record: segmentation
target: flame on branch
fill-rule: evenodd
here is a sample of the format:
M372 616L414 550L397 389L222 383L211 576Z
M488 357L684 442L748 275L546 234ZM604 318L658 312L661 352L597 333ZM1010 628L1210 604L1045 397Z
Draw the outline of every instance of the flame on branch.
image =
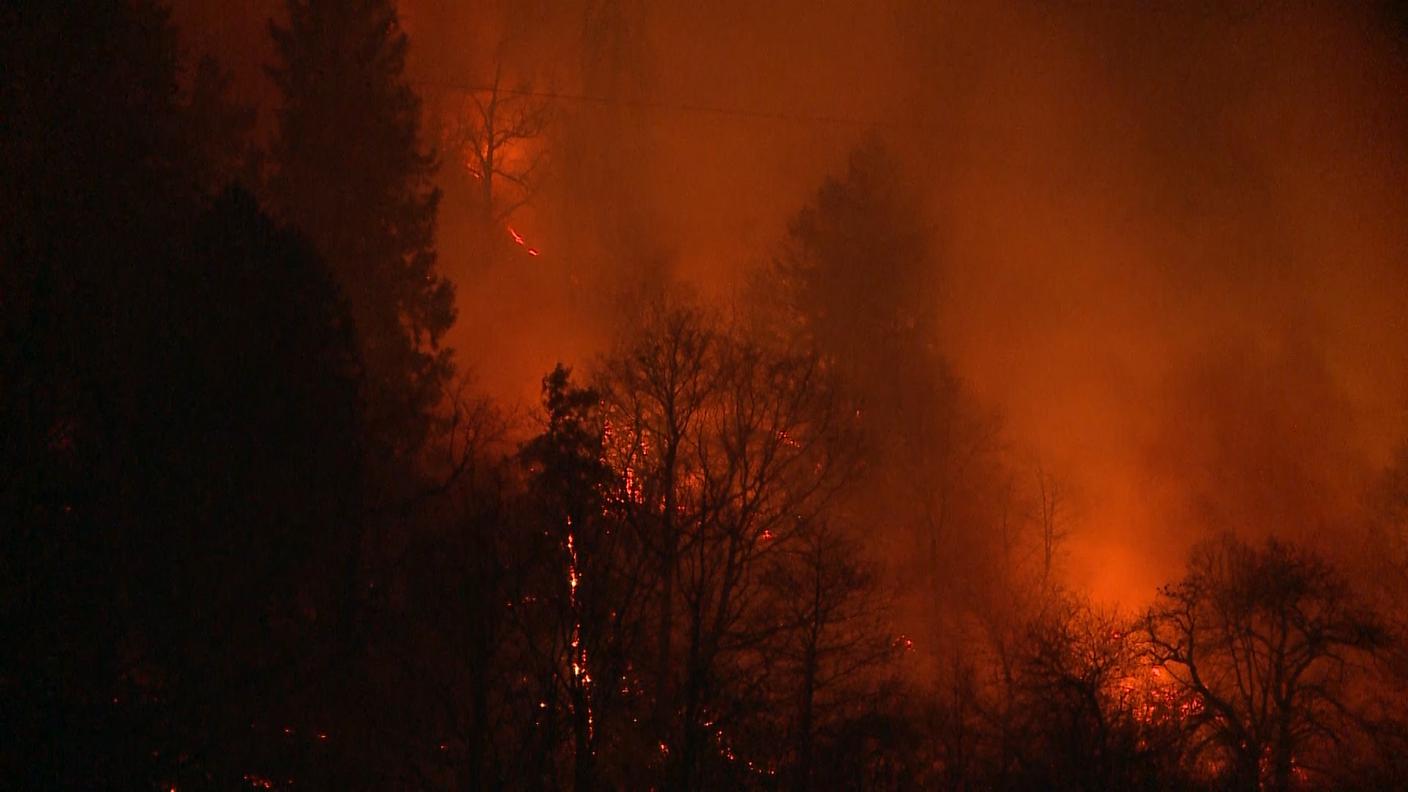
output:
M523 236L510 225L506 227L513 241L519 246L524 247L528 255L536 257L541 253L534 247L527 245Z
M518 209L532 200L547 153L543 138L551 122L553 106L546 100L534 94L525 83L511 90L503 85L502 64L496 63L492 81L482 88L471 89L460 128L453 133L468 171L479 183L481 207L485 221L491 225L503 224ZM516 242L524 243L515 235Z
M589 740L594 730L594 719L591 702L591 690L592 678L588 668L588 654L582 640L582 628L578 595L578 588L581 583L578 552L572 522L569 516L566 521L565 549L567 553L568 571L568 587L569 607L572 618L570 641L571 651L571 666L573 681L579 686L582 705L585 710Z

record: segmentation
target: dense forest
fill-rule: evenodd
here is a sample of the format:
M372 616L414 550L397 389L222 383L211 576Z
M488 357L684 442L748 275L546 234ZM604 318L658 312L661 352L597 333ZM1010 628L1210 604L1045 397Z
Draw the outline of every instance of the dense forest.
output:
M0 787L14 789L500 789L1378 790L1408 787L1408 450L1369 471L1341 502L1277 452L1197 470L1211 496L1189 497L1186 513L1198 525L1173 562L1180 571L1117 603L1091 595L1066 563L1094 492L1076 468L1029 453L995 404L969 385L942 344L951 297L925 182L911 147L879 126L859 131L724 298L668 266L670 243L621 241L650 219L618 133L642 107L639 84L611 69L637 45L632 3L584 3L583 96L620 100L590 113L515 72L509 46L447 126L408 71L409 36L392 0L286 0L268 25L267 108L244 104L225 64L194 56L159 0L84 0L0 6L0 735ZM621 256L572 284L617 279L619 288L584 308L611 315L592 355L565 337L558 366L541 371L538 403L523 406L481 384L488 362L451 343L465 289L440 264L450 244L490 268L547 258L512 223L532 204L569 212L557 241ZM1236 438L1280 381L1230 352L1201 369L1203 378L1238 384L1224 423L1189 423L1162 437L1167 450L1199 432ZM1268 412L1273 430L1300 438L1336 432L1333 414ZM441 228L447 198L469 207L455 228ZM1249 469L1275 487L1237 484Z

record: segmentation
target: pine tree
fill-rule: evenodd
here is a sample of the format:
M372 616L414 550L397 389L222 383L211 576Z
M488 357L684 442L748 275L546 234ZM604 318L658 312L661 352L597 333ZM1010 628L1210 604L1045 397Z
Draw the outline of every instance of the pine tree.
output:
M435 236L439 191L430 183L436 160L420 143L420 102L403 77L408 44L392 0L287 0L288 26L271 25L278 63L269 70L284 99L272 160L271 198L280 211L312 240L339 282L355 323L365 370L364 407L371 455L397 464L412 460L430 433L434 411L452 371L449 351L440 344L454 317L452 285L436 271Z
M332 633L356 542L360 472L357 356L343 302L323 263L300 236L271 221L249 194L236 189L212 196L244 154L237 111L229 112L211 64L184 90L177 35L164 6L154 0L86 0L0 8L0 240L0 634L16 638L0 659L1 777L6 788L233 787L249 771L305 776L272 724L328 722L317 702L340 699L319 681L342 641Z

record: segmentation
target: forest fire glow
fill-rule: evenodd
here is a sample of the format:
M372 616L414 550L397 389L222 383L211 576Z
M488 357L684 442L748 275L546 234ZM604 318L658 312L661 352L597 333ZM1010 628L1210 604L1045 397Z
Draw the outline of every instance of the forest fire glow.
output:
M0 35L0 628L15 640L0 658L0 788L787 789L1072 789L1297 792L1408 787L1408 332L1408 16L1401 2L1289 3L769 2L446 3L427 0L95 0L18 5Z

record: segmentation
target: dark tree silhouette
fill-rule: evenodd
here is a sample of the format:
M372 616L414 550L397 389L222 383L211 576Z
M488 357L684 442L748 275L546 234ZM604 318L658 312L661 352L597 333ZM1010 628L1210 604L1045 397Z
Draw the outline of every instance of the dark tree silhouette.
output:
M1039 547L1041 582L1043 588L1049 587L1056 562L1070 531L1070 496L1068 483L1051 472L1039 463L1035 466L1034 509L1034 520Z
M302 230L329 264L343 290L356 325L366 370L365 393L366 418L373 457L392 467L411 467L430 434L434 415L451 372L449 351L439 344L454 319L453 286L436 271L435 231L439 192L430 182L436 161L420 142L420 102L403 78L408 41L398 25L395 4L389 0L287 0L288 27L271 26L278 60L270 72L283 98L277 138L273 147L270 193L282 216Z
M754 616L762 604L762 561L794 539L797 525L817 513L835 492L848 468L839 439L848 427L839 418L834 393L815 356L764 346L720 325L687 304L657 304L645 328L607 362L602 386L623 472L629 471L628 513L655 555L658 611L655 667L656 727L675 787L694 788L719 783L750 763L732 748L728 732L747 710L750 684L739 663L744 654L764 637L753 632Z
M365 441L362 491L368 508L357 546L358 594L351 604L359 632L341 672L361 696L348 718L347 743L376 747L344 758L381 784L420 783L426 754L442 742L413 694L422 679L413 651L430 615L413 609L409 590L421 584L418 570L408 565L440 531L431 524L447 486L429 481L433 459L449 440L447 385L452 372L450 350L440 344L454 317L452 285L437 272L435 238L439 192L431 183L436 160L420 141L420 102L404 77L408 44L392 0L287 0L286 25L271 24L276 63L268 70L282 98L270 159L269 198L281 217L304 233L327 264L346 301L355 329L363 371L361 401ZM464 472L456 465L445 476Z
M697 474L698 462L689 452L690 434L718 387L713 371L719 338L694 308L654 305L642 338L628 340L605 365L600 387L607 405L612 434L612 464L625 476L626 516L655 560L655 655L649 664L655 705L652 725L659 741L668 744L668 728L673 716L678 568L687 526L699 519L690 500L681 497Z
M843 174L827 179L793 221L764 292L773 331L812 347L839 383L865 447L863 482L854 488L855 508L871 514L873 519L902 527L912 545L905 571L929 600L935 616L931 645L958 635L942 618L974 599L990 569L983 556L997 532L989 530L1003 492L996 423L973 403L938 349L941 262L934 249L934 234L918 190L893 152L874 138L853 151Z
M518 743L529 730L534 713L527 702L537 700L519 679L527 659L517 636L512 604L521 598L524 576L536 561L528 557L532 535L523 518L521 477L507 452L508 421L485 399L459 398L451 424L455 441L444 464L457 469L443 497L431 499L425 527L410 538L402 564L410 571L403 584L403 608L410 617L392 622L395 639L386 648L397 657L389 671L391 695L383 699L392 711L392 728L384 729L388 759L397 762L409 785L472 790L501 789L533 770Z
M1066 595L1048 600L1044 611L1026 624L1018 647L1013 692L1016 713L1015 767L1002 768L1007 778L1024 788L1063 790L1152 789L1176 787L1186 782L1182 775L1182 724L1166 710L1179 703L1147 675L1141 634L1126 621Z
M252 191L258 188L262 154L255 144L253 134L256 122L255 108L239 104L230 99L232 76L213 59L207 56L198 63L192 76L190 94L184 108L189 145L196 154L196 164L192 175L205 193L216 194L233 183Z
M1243 789L1290 790L1296 772L1325 771L1319 751L1346 737L1351 724L1346 685L1358 665L1386 646L1388 637L1378 616L1358 606L1345 581L1332 565L1306 550L1272 539L1257 548L1224 534L1195 548L1184 580L1164 588L1144 621L1152 659L1202 705L1189 722L1204 744L1220 755L1234 784Z
M786 288L778 295L789 301L792 315L819 351L843 371L847 381L856 387L875 389L891 386L885 396L895 399L903 389L893 387L892 379L916 373L914 368L933 362L932 345L936 318L936 273L928 228L916 189L905 180L901 164L881 142L872 139L852 152L843 176L826 179L812 200L795 216L777 266ZM873 401L883 395L866 391Z
M909 639L893 634L889 624L891 605L860 542L825 522L801 525L796 540L767 560L765 577L770 599L768 613L777 632L762 649L770 667L769 686L784 717L779 720L792 745L785 760L793 789L831 788L856 774L845 773L839 778L820 778L816 767L840 768L839 756L826 760L819 754L834 749L851 721L865 715L887 681L886 667L909 647ZM859 766L865 757L850 757Z
M633 708L636 715L648 714L631 696L631 660L641 645L642 618L648 611L647 555L641 549L638 536L620 520L624 494L618 484L618 472L610 467L605 447L605 427L598 392L572 386L569 371L560 365L543 380L543 405L548 418L546 430L522 448L521 459L530 468L529 493L536 512L535 526L549 544L540 551L542 600L549 608L530 643L545 663L554 699L563 699L571 733L573 789L594 789L601 785L596 768L597 756L617 767L624 757L640 753L643 743L624 716Z
M111 703L123 672L118 651L130 622L121 605L122 572L112 564L113 551L141 537L124 514L131 501L116 483L124 466L141 459L118 445L135 421L135 376L123 370L143 344L146 284L171 252L164 233L168 223L193 219L195 194L181 184L183 150L174 35L162 10L152 3L91 3L6 5L0 16L0 247L0 462L0 532L4 533L3 632L14 640L0 656L6 746L0 753L7 782L38 787L102 785L105 780L151 778L150 746L130 734L139 717Z
M498 225L510 219L515 211L531 201L538 188L546 155L545 138L553 109L546 99L535 96L531 83L521 82L512 87L503 84L502 61L496 61L492 80L483 90L471 90L468 101L474 112L456 132L470 175L479 182L479 208L482 223L496 231Z
M0 3L0 683L0 789L649 789L1257 790L1402 788L1408 768L1408 651L1401 640L1408 552L1408 451L1393 461L1366 512L1370 555L1351 576L1303 547L1219 537L1197 546L1187 570L1134 625L1065 593L1057 581L1078 490L1038 464L1031 493L1003 449L996 421L973 404L938 350L941 262L920 187L882 144L863 144L797 215L754 311L732 321L648 277L620 338L581 382L561 364L543 379L540 423L518 422L449 377L453 291L436 270L437 199L394 0L286 0L287 21L272 28L282 103L268 166L253 143L254 113L230 101L230 78L212 61L186 63L158 0ZM588 0L569 13L583 15L581 100L552 140L565 157L560 197L570 211L565 234L642 262L660 242L641 217L648 178L630 164L645 145L647 8L637 0ZM492 223L530 193L548 106L496 79L475 109L470 152ZM893 524L911 541L871 548L872 529ZM1223 495L1211 518L1257 510ZM532 7L505 25L536 28L546 8ZM930 628L912 644L895 629L900 619ZM871 566L893 555L904 577Z
M318 718L322 672L332 660L356 517L361 441L357 399L360 371L350 324L334 283L306 242L268 219L248 194L235 190L210 199L239 127L210 118L221 101L209 85L183 92L173 31L162 8L151 2L92 2L4 9L0 211L7 219L0 237L0 351L6 374L0 389L0 430L6 471L0 479L4 556L3 629L17 640L0 663L6 742L0 767L7 786L94 788L174 784L235 784L245 772L297 771L304 764L272 736Z
M151 367L134 370L142 412L124 443L141 455L140 465L121 473L134 533L111 560L123 573L122 590L133 619L126 642L133 698L167 701L166 741L200 761L191 771L232 778L247 772L283 770L309 779L309 768L273 749L274 735L289 727L305 734L334 730L332 705L341 692L327 670L346 654L350 614L345 610L354 585L362 448L358 391L360 371L349 317L326 270L306 242L263 216L250 195L235 189L218 198L172 265L169 285L149 298L162 317L145 343Z

